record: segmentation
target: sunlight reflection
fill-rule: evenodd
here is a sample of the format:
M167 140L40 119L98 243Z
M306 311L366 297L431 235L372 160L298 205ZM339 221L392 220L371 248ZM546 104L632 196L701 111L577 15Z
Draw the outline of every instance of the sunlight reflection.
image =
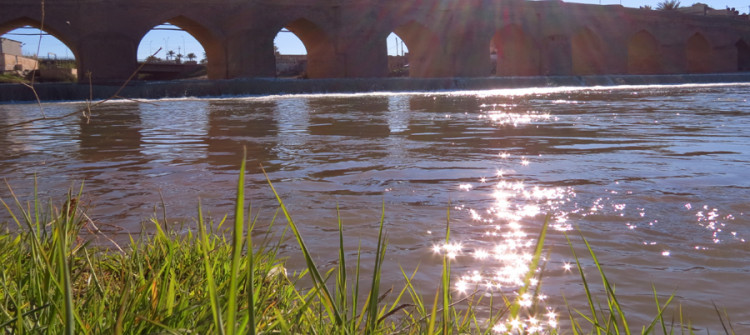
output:
M533 112L523 113L514 113L497 110L495 111L490 111L485 117L492 121L494 124L503 126L506 125L517 127L521 125L525 125L541 121L546 121L551 119L550 115L546 113ZM511 108L516 106L507 106Z
M483 177L478 181L482 185L479 189L468 183L458 184L459 189L467 192L486 191L493 201L487 209L470 208L464 205L456 206L456 210L467 211L473 225L485 227L483 235L494 244L490 249L452 242L433 245L433 252L454 260L458 255L467 255L473 259L472 268L458 277L453 287L460 294L468 294L473 291L484 290L504 294L515 293L527 283L531 289L539 285L539 280L535 278L526 279L536 243L538 224L542 215L551 213L550 228L565 232L573 228L567 222L567 213L562 210L563 206L572 202L576 195L572 187L546 187L538 185L528 185L522 181L504 177L504 171L499 169L493 181ZM496 332L501 333L522 331L532 333L555 328L558 322L556 315L552 310L546 309L548 318L541 318L535 309L545 302L546 295L525 293L516 296L516 302L526 313L524 318L503 321L492 328ZM563 269L570 273L571 263L564 263ZM528 161L522 161L518 164L527 165ZM528 226L532 222L536 223L532 226ZM533 269L535 273L541 269Z
M462 192L462 196L481 193L481 199L478 203L456 205L456 210L463 212L467 222L461 222L476 228L478 238L468 238L459 243L451 242L435 245L434 252L450 259L459 257L465 270L454 279L453 288L458 294L472 294L478 290L490 295L498 294L505 297L521 311L513 317L499 321L491 328L495 333L512 334L554 333L559 323L557 313L547 305L547 297L541 291L541 278L535 277L542 272L541 267L531 268L540 227L545 215L550 214L549 229L556 231L571 231L576 223L584 222L621 224L623 230L634 236L646 236L640 241L658 257L671 257L682 253L679 246L654 241L649 231L665 231L669 223L661 223L650 211L657 212L647 203L637 202L645 198L657 203L660 199L656 196L635 193L631 188L642 179L607 180L605 175L601 181L582 178L562 185L609 185L604 189L597 188L589 193L589 186L582 186L580 200L572 186L558 186L563 183L540 181L540 174L552 168L534 166L539 162L549 161L546 156L557 156L557 152L541 150L526 152L513 141L515 136L527 136L526 129L544 127L547 122L556 125L561 118L568 120L568 115L554 116L544 111L530 110L518 100L506 99L506 103L485 103L480 106L483 113L477 117L485 122L484 126L499 130L492 143L498 146L489 148L496 163L494 177L487 173L471 182L462 181L452 186ZM710 232L711 240L705 246L695 245L695 250L706 250L728 238L745 242L729 223L735 217L711 206L701 206L684 202L677 204L688 210L687 218ZM564 275L573 275L579 265L575 262L554 260L557 264L546 267ZM485 92L487 96L500 95L511 97L515 94L543 94L536 90L526 91L520 90L512 92ZM555 100L553 104L559 106L566 104L585 104L589 101ZM484 95L474 92L481 99Z
M722 236L727 236L730 238L744 243L746 240L738 235L736 231L732 231L726 232L725 229L727 226L728 222L736 220L735 219L734 215L730 214L722 215L718 208L713 208L705 205L695 213L698 225L706 229L711 232L711 237L714 244L722 243ZM689 210L693 207L689 204L685 204L685 208Z

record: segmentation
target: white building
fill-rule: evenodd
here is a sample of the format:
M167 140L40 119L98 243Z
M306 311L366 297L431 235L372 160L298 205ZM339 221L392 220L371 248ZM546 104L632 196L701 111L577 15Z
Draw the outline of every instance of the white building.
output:
M24 71L29 71L37 68L38 64L37 60L29 57L24 57L22 53L22 42L4 38L0 38L0 68L2 72L15 71L23 72Z

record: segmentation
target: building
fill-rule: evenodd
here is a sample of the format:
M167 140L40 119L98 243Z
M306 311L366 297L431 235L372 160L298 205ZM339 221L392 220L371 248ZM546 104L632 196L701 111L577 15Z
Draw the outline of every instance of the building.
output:
M38 64L37 60L29 57L24 57L22 53L22 42L4 38L0 38L0 69L4 72L14 72L21 73L33 70L37 68Z
M277 76L285 77L292 76L297 76L304 75L306 71L307 61L307 55L286 55L276 54L276 70Z
M689 7L680 7L676 8L677 11L686 14L696 15L711 16L739 16L739 12L735 8L717 9L712 8L706 4L698 2Z

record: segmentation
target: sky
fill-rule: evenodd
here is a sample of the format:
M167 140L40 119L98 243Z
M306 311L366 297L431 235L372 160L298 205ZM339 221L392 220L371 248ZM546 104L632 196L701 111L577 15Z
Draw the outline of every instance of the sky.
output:
M166 58L166 52L170 50L185 55L192 52L197 56L197 60L203 59L204 52L202 46L189 34L183 31L173 30L174 26L160 26L156 28L167 28L153 30L144 36L138 50L138 59L142 60L153 54L161 47L162 49L156 56L162 59ZM23 42L23 53L30 55L37 54L37 46L39 42L39 30L30 28L21 28L6 33L3 37ZM46 35L42 39L41 47L38 53L41 57L64 59L73 58L72 52L62 43L52 36ZM275 42L282 54L306 54L304 46L298 38L291 32L282 31L277 36ZM727 7L733 7L742 14L748 13L750 6L750 0L690 0L681 2L681 6L689 6L696 2L702 2L716 9L723 9ZM572 2L607 5L620 4L626 7L638 7L649 4L654 9L661 0L572 0L564 2ZM408 51L394 33L387 37L388 55L402 54Z

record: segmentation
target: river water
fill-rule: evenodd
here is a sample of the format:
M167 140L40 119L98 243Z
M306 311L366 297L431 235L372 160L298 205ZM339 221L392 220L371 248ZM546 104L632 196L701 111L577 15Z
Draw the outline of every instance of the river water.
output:
M350 256L361 242L365 265L371 259L383 206L389 245L383 280L400 289L400 266L408 273L420 266L414 283L430 298L440 275L441 253L453 257L454 291L459 296L476 288L512 296L546 214L552 215L542 287L546 309L567 320L564 298L574 307L586 311L584 290L564 233L568 233L596 295L603 300L601 282L579 234L591 244L627 312L631 327L637 330L657 314L652 285L663 302L674 292L673 307L682 306L683 314L700 333L720 333L722 328L714 306L726 311L737 333L750 332L750 307L746 295L750 288L750 175L750 103L746 100L749 84L711 85L551 88L401 94L311 95L210 99L188 99L110 102L94 107L89 118L80 117L82 102L42 104L47 119L23 123L43 116L35 104L0 104L0 173L23 199L30 196L36 176L41 196L61 201L67 189L85 181L85 204L92 219L115 241L126 242L129 234L137 234L164 203L169 221L194 224L198 199L215 219L231 212L243 146L247 148L248 193L259 219L258 235L268 225L277 207L261 170L262 164L293 216L319 263L327 268L337 258L336 207L340 208ZM285 249L292 271L303 265L292 240ZM442 244L450 211L451 243ZM672 308L665 315L679 323ZM0 196L7 201L10 193L3 187ZM99 235L98 244L110 243Z

